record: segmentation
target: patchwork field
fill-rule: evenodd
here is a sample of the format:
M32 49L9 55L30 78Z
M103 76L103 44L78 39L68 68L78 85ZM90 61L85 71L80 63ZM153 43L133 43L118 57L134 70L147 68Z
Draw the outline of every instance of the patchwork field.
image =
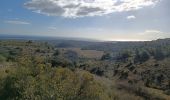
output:
M103 51L91 50L83 50L80 48L60 48L61 51L65 52L69 50L76 52L79 56L79 57L86 58L93 58L100 59L104 53Z

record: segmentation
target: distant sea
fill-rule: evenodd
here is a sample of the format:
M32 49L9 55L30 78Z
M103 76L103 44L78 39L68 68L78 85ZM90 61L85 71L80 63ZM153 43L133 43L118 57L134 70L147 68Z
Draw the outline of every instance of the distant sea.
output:
M12 35L4 34L0 34L0 40L67 40L82 41L97 42L101 42L103 41L93 39L81 38L66 37L54 37L50 36L52 37L48 36L35 36L21 35Z

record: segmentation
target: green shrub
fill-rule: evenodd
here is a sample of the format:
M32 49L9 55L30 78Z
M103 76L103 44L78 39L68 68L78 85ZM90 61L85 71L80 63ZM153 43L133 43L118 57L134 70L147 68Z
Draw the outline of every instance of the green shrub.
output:
M5 62L6 60L6 58L4 56L0 55L0 62Z

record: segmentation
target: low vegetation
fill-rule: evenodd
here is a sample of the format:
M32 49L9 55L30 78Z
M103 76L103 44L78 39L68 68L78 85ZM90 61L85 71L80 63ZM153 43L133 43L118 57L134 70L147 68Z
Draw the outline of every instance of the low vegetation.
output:
M75 100L170 100L170 67L169 69L170 61L170 39L165 39L163 40L159 40L147 42L128 42L106 43L108 42L95 43L74 41L70 42L65 41L65 42L46 41L6 40L1 40L0 43L0 99L5 100Z

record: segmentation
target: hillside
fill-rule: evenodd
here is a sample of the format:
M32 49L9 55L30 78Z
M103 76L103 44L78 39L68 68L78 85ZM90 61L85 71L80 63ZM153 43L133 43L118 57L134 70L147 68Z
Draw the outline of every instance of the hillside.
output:
M33 99L42 100L46 99L51 100L118 100L168 100L170 99L170 53L170 39L162 39L153 41L141 42L96 42L65 40L23 40L14 39L12 40L4 39L0 41L0 97L4 100L14 100Z

